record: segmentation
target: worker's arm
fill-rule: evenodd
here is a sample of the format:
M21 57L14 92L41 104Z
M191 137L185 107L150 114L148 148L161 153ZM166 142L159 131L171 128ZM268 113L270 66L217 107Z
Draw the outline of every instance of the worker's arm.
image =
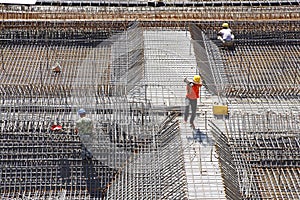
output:
M185 77L184 82L189 86L193 86L194 83L186 78Z
M223 36L223 34L220 30L217 34L219 36Z

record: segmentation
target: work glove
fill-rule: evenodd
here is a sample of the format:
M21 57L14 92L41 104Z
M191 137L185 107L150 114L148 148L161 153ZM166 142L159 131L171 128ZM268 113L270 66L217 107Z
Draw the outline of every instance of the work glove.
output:
M190 86L193 86L193 82L187 79L187 76L184 80L184 82Z

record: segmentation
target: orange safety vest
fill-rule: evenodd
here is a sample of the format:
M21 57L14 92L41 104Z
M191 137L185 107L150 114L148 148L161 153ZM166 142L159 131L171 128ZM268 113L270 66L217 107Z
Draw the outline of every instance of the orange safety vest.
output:
M186 88L187 92L186 97L190 99L196 99L200 97L199 92L200 94L200 87L203 85L201 84L192 83L194 84L191 86L188 84Z

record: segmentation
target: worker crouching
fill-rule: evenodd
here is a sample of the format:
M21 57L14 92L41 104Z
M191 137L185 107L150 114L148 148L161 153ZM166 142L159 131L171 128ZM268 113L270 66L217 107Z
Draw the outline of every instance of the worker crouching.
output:
M229 24L227 23L223 23L222 25L222 29L219 31L217 35L218 35L217 39L221 41L223 45L223 46L228 47L233 47L234 45L234 34L233 36L232 31L229 27Z

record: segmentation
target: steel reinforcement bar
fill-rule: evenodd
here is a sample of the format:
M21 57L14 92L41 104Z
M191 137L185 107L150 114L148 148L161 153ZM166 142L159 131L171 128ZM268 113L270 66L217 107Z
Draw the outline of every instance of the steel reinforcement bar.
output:
M244 112L233 112L228 122L228 132L227 137L237 172L239 181L240 189L243 199L249 198L256 198L263 199L267 198L278 199L296 199L300 197L300 194L297 188L299 187L299 177L295 174L299 174L299 170L300 155L298 150L300 146L299 129L299 113L284 113L268 112L251 114Z
M41 22L53 22L59 26L59 24L68 24L69 22L82 24L90 22L101 22L105 24L105 22L116 22L112 24L120 26L119 22L127 22L138 21L150 25L163 25L158 22L172 22L183 25L185 24L180 22L218 21L222 20L227 21L260 21L267 20L271 21L286 20L299 20L299 5L288 5L249 7L232 6L212 7L169 7L163 6L158 8L148 7L97 7L89 6L85 7L75 6L41 6L35 5L29 6L7 5L2 5L1 10L0 18L3 25L13 22L16 24L25 22L30 23L34 22L38 24ZM157 22L153 24L152 22Z

